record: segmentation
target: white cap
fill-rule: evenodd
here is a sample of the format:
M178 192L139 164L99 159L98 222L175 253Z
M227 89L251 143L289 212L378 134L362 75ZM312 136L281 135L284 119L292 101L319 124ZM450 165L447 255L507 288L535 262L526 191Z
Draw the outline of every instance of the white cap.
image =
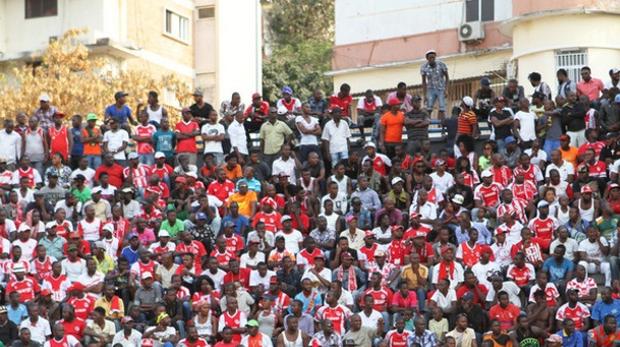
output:
M290 216L288 215L283 215L281 218L281 223L285 222L283 221L288 221L292 220Z
M20 225L18 229L18 232L29 231L33 230L32 229L29 225L26 224L28 223L24 223L20 224Z
M126 187L122 189L121 192L126 193L133 193L133 188L129 187Z
M136 152L132 152L128 154L128 158L129 160L138 159L139 157L139 156Z
M143 273L142 273L141 277L144 281L144 279L153 278L153 274L151 272L147 271Z
M463 97L462 101L465 105L469 107L473 107L474 106L474 102L472 98L470 96L467 96Z
M428 49L430 50L426 51L425 56L428 56L430 54L436 54L436 51L433 49Z
M50 229L56 227L57 225L58 224L54 221L49 221L51 222L47 222L45 226L46 229Z
M538 202L537 207L537 208L541 208L548 207L549 205L548 201L542 200Z
M464 199L463 195L459 194L457 194L452 198L452 202L456 203L457 204L462 205L464 203Z
M482 179L483 178L488 177L493 177L493 175L492 171L491 171L487 169L488 170L484 170L481 174Z
M26 270L23 264L21 263L17 263L12 267L13 272L25 272Z
M279 108L278 106L277 113L279 115L283 115L287 113L288 113L288 109L283 105L282 104Z
M92 189L91 194L95 194L100 193L102 192L102 188L101 186L97 186Z
M114 225L112 223L108 223L106 224L102 227L103 231L108 231L113 232L114 230Z
M161 152L157 152L154 154L154 158L157 159L161 158L165 158L165 154Z
M158 234L158 237L170 237L170 235L168 231L164 230L160 230Z
M400 182L404 182L404 181L401 177L398 176L394 177L391 181L391 185L394 185Z
M39 97L39 101L50 102L50 96L46 93L41 93Z
M197 174L194 172L192 171L188 171L190 172L186 172L185 175L190 177L197 178L198 178Z
M374 142L369 142L365 144L364 148L370 147L375 148L376 148L376 146Z

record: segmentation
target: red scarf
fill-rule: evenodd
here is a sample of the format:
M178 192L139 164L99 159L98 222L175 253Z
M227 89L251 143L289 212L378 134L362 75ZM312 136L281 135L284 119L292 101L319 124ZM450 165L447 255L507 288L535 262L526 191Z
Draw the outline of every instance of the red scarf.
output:
M353 266L350 266L348 270L347 277L348 275L348 286L347 290L352 292L356 290L357 288L357 282L356 277L355 270ZM342 265L337 273L337 279L341 281L342 283L345 272L345 271Z
M453 278L455 267L454 261L449 262L447 265L445 261L442 261L439 266L438 279L439 280L447 279L452 280Z
M111 298L110 303L110 312L107 314L113 314L111 313L117 312L121 313L120 299L118 296L115 295Z

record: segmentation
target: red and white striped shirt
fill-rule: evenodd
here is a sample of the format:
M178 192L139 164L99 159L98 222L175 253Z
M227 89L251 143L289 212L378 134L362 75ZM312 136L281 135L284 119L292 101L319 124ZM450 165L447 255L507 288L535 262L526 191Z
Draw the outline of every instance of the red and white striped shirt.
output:
M514 175L523 174L525 181L527 181L536 184L544 179L543 175L539 167L535 165L531 164L530 164L527 169L525 169L520 165L516 166L514 170Z
M483 185L485 184L481 184L476 187L474 191L474 199L482 201L484 207L495 207L499 203L500 193L502 189L501 185L495 182L493 182L488 186Z
M142 188L146 188L148 185L148 180L151 173L150 168L146 165L142 164L138 164L137 168L127 167L123 169L123 175L125 179L128 179L131 174L132 176L132 181L135 187Z
M575 307L571 308L568 303L561 306L558 310L556 314L556 320L561 321L565 319L565 318L569 318L574 321L576 330L581 330L584 325L584 319L590 317L590 312L587 306L579 302L577 302Z
M406 347L409 337L413 335L413 332L409 331L410 330L405 330L404 329L402 333L399 333L396 329L392 329L394 330L391 330L386 334L385 339L388 343L388 347Z
M345 324L346 320L352 316L350 309L345 306L339 304L338 306L332 307L328 305L321 306L317 311L315 315L316 319L321 320L326 319L332 321L333 325L334 332L340 335L343 335L345 331Z
M137 136L143 137L147 137L151 138L156 131L155 125L149 124L146 125L138 124L135 129ZM148 142L137 142L137 153L142 154L149 154L154 153L153 146Z
M529 201L533 199L538 193L538 191L535 184L530 181L524 181L523 184L512 183L508 188L512 191L514 198L520 199L525 201Z
M522 223L526 223L527 219L525 211L525 208L527 204L526 202L522 200L514 197L510 203L501 203L498 207L496 211L497 218L499 219L506 214L516 214L516 219Z

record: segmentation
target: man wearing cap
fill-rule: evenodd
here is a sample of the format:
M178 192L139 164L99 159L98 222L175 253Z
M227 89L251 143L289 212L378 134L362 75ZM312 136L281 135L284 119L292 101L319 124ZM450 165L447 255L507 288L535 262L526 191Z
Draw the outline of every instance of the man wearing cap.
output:
M32 228L25 223L22 223L18 230L18 238L11 243L13 247L17 246L21 248L22 254L20 260L25 260L23 261L30 262L34 258L35 250L37 246L37 242L35 238L31 238L31 234Z
M200 125L202 125L208 121L209 116L214 109L211 104L207 103L204 99L204 94L202 88L196 88L192 95L194 99L194 103L189 108L190 111L193 117L197 120Z
M362 163L368 160L372 162L373 169L381 175L386 177L392 164L390 158L384 154L377 152L376 144L372 142L367 142L364 147L366 154L362 159Z
M131 108L127 104L126 98L129 94L123 91L119 91L114 94L115 103L110 105L105 109L104 114L104 120L108 121L111 119L116 119L123 127L127 127L128 121L132 123L130 124L136 125L137 123L132 116L132 112Z
M425 53L426 62L420 66L420 71L422 78L422 87L424 95L424 98L427 102L427 108L429 111L433 109L435 101L438 101L439 107L439 116L441 120L445 115L445 99L447 96L447 85L449 81L448 68L443 62L436 59L437 54L436 51L431 49Z
M275 233L276 238L279 236L283 236L285 240L286 244L285 248L294 254L298 253L301 247L304 238L300 231L292 227L292 218L288 215L283 215L281 221L282 229Z
M53 125L53 115L57 112L57 108L51 105L51 100L50 95L44 92L39 95L39 107L33 112L32 117L38 118L40 122L40 126L46 131Z
M19 294L18 299L20 303L26 303L31 301L35 299L36 294L40 292L40 287L38 283L30 276L26 277L26 268L20 263L16 263L12 269L12 273L15 278L10 279L7 284L6 289L6 297L8 298L11 293L16 292Z
M245 346L262 347L269 347L273 346L272 342L271 337L259 331L259 322L253 319L246 322L246 326L247 330L247 334L244 335L241 340L241 345Z
M298 98L292 97L293 92L292 88L288 86L284 86L281 91L282 97L276 101L276 107L280 113L280 110L285 110L285 113L289 114L293 114L293 113L297 114L301 112L301 108L302 106L301 102Z
M389 156L394 156L394 147L398 144L402 144L402 131L405 124L405 115L400 109L400 101L394 98L387 101L390 110L382 115L379 122L378 140L380 149Z
M135 325L133 318L128 316L122 318L121 322L122 330L118 331L114 337L112 343L113 346L120 344L127 347L137 347L142 346L142 335L138 330L134 329Z
M457 121L457 131L455 145L455 155L456 157L460 156L459 141L459 136L469 136L475 139L479 136L479 132L477 116L474 112L474 105L473 100L470 96L466 96L462 98L460 106L461 110L458 116Z

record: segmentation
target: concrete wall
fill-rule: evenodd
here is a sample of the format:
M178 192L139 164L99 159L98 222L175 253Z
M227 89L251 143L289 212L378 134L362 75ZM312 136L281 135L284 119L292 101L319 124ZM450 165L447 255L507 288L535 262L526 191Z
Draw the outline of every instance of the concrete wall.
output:
M536 71L541 73L544 79L551 87L554 92L557 87L555 76L555 51L559 49L565 49L586 48L588 53L588 63L592 70L593 75L604 80L608 79L608 70L619 66L620 44L614 34L620 31L620 16L612 14L594 13L592 14L581 14L549 16L516 23L513 29L513 58L518 60L518 78L526 88L526 93L531 93L532 89L526 79L529 72Z
M463 0L391 0L387 1L371 0L336 0L335 7L335 44L339 45L378 40L402 36L406 36L458 27L463 22L464 14ZM495 0L495 20L499 21L509 18L512 12L512 0Z
M391 88L395 88L398 82L402 81L410 85L416 85L421 84L421 76L419 70L423 61L419 61L414 63L398 66L372 69L362 69L345 73L334 75L334 87L337 88L343 83L347 83L351 85L352 93L359 93L369 88L377 90ZM469 78L475 76L483 76L492 71L501 70L506 62L510 59L511 53L510 49L482 55L462 55L451 57L447 57L441 60L448 65L450 80Z

